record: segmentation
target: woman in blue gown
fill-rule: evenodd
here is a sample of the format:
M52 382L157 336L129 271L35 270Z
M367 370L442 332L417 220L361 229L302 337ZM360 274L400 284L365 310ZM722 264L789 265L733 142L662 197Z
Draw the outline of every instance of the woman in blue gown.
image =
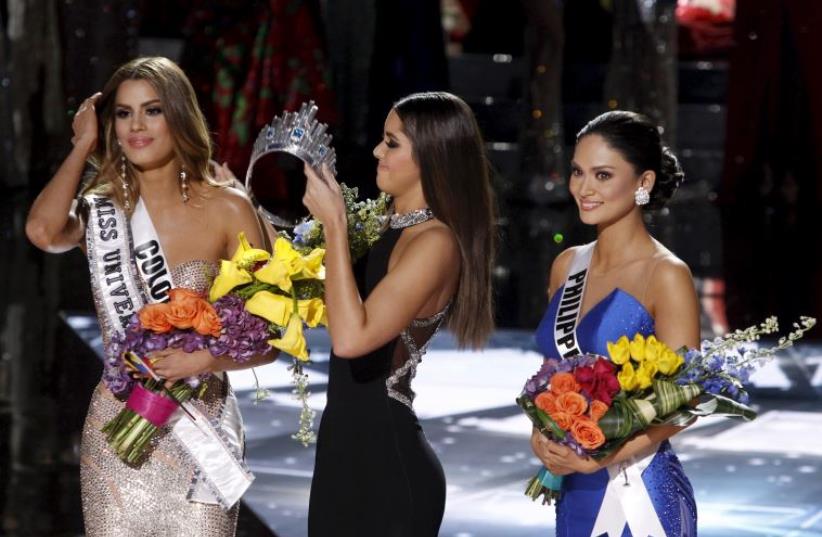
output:
M537 345L546 357L562 357L557 318L564 315L560 302L569 270L577 257L587 256L587 270L581 284L582 294L575 327L576 343L582 352L607 355L606 343L625 335L630 339L637 333L652 334L672 348L699 346L699 307L689 268L649 234L644 222L643 211L662 208L685 177L674 155L663 145L658 129L646 117L630 112L612 111L595 118L578 133L571 169L570 191L578 206L581 221L597 227L597 242L563 251L552 264L549 283L550 303L536 333ZM601 461L582 456L534 431L531 447L550 472L564 477L557 509L557 537L673 537L696 536L696 509L692 488L668 440L683 428L658 425L634 436L618 450Z

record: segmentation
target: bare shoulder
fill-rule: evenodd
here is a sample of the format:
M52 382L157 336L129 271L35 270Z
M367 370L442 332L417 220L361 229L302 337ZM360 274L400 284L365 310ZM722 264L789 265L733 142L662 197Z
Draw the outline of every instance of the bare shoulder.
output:
M564 282L570 268L570 266L577 252L582 246L574 246L566 249L559 254L554 260L551 267L549 275L548 290L549 295L556 291Z
M460 259L460 251L456 237L450 229L443 224L438 223L417 230L401 244L399 242L392 256L389 268L389 272L412 274L416 276L446 273L450 267L459 267Z
M416 234L410 239L401 257L411 256L430 260L438 259L448 263L460 258L459 245L455 235L452 230L443 224L438 224L427 227Z
M236 246L236 238L239 232L244 232L251 245L262 247L265 243L262 229L250 199L242 189L231 187L216 187L208 186L204 194L207 217L215 222L216 226L224 232L227 243L227 251L233 251Z
M655 255L655 263L649 284L651 287L654 296L675 295L680 297L684 294L692 295L695 291L693 279L691 271L687 264L671 252L662 246Z
M206 197L213 210L226 211L233 215L240 215L246 213L253 213L253 208L250 200L245 192L237 188L228 186L224 187L207 186Z
M648 305L655 322L657 337L671 348L678 348L685 346L693 348L699 345L700 327L700 312L699 301L691 273L687 264L663 247L655 254L656 261L650 279L648 293Z
M655 241L657 250L654 256L656 265L654 269L654 279L659 278L665 281L674 281L680 279L692 280L691 272L688 265L662 244Z

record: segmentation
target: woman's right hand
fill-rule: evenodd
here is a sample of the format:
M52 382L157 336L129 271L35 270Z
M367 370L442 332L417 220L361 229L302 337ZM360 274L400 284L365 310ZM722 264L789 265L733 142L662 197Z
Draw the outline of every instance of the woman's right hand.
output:
M98 123L95 106L97 101L102 93L97 92L82 102L75 115L72 124L72 128L74 135L71 139L72 145L85 149L89 153L93 152L97 144L98 130Z
M74 148L63 162L49 182L35 200L29 212L25 230L27 236L32 243L42 250L51 253L59 253L67 251L81 244L85 231L85 224L77 214L75 197L83 174L87 159L98 143L98 122L94 106L102 93L98 92L83 101L74 117L72 124L74 135L71 139Z

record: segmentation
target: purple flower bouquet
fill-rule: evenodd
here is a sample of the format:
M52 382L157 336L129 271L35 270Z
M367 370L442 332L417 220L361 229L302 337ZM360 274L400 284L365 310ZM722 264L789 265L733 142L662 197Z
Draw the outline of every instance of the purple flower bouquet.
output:
M130 464L138 464L146 452L151 440L166 423L177 408L205 387L206 374L181 380L167 389L164 381L153 372L149 357L150 353L170 348L176 348L188 353L206 349L214 356L242 363L257 355L263 355L273 350L266 340L270 337L267 321L244 310L244 300L234 295L224 296L212 304L193 291L179 288L169 291L170 302L146 305L132 317L124 332L116 334L107 345L103 381L113 394L127 398L126 407L102 428L110 445L122 460ZM132 376L135 371L143 376L138 380Z

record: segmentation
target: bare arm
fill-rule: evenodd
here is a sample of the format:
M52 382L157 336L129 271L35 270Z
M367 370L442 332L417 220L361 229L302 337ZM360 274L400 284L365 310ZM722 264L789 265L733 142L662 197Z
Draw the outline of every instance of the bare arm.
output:
M26 234L30 241L39 248L49 253L60 253L71 249L79 244L84 231L82 223L76 213L76 206L74 199L88 157L95 148L97 141L97 121L94 105L100 94L98 93L83 102L73 121L74 136L72 140L74 147L50 181L35 200L30 210L26 224Z
M180 349L170 348L154 352L150 356L154 363L155 373L171 382L205 373L215 373L221 371L228 371L245 369L265 365L274 361L280 352L276 349L264 355L257 355L244 362L237 362L227 357L215 357L207 350L201 350L190 353L186 353Z
M449 230L443 227L432 227L422 232L411 240L393 266L364 303L361 298L353 274L348 242L344 206L336 180L327 172L322 179L310 169L306 168L308 182L304 202L314 216L323 223L327 247L325 260L326 270L325 295L329 330L335 355L345 358L356 358L374 350L397 336L420 312L459 272L460 261L455 239Z
M554 442L535 429L532 431L531 442L532 450L547 469L556 475L566 475L572 473L592 473L613 464L617 464L628 460L640 454L646 454L658 444L674 435L684 428L669 426L654 426L636 435L625 443L617 450L603 459L598 461L592 458L578 455L566 446Z
M252 246L261 248L264 243L260 223L250 201L244 192L237 188L227 188L223 190L224 195L220 201L220 214L224 215L223 221L226 225L225 232L227 247L225 253L225 258L229 258L235 251L239 243L238 234L242 231ZM245 369L262 365L273 362L279 356L279 350L273 348L272 351L262 356L258 355L243 363L238 363L228 359L212 357L213 361L209 366L210 372Z

